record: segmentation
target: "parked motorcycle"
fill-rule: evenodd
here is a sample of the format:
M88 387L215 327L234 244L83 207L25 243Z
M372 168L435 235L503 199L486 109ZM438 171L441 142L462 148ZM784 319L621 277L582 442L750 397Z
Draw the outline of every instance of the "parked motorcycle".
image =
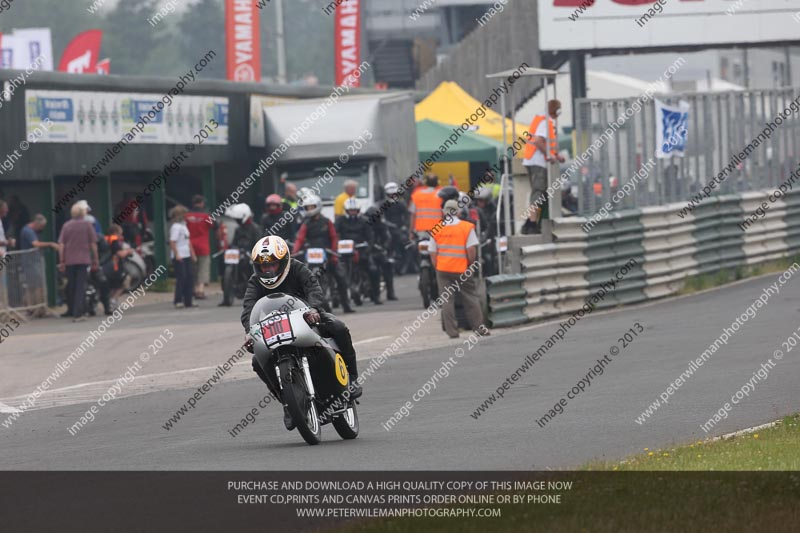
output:
M350 383L348 370L338 347L333 339L322 337L316 327L310 326L305 319L306 314L311 310L307 303L297 298L280 293L274 293L259 300L251 312L250 321L250 334L253 338L255 359L268 377L276 376L282 399L303 439L310 445L320 444L322 437L322 426L331 423L338 434L344 439L355 439L360 431L355 399L351 400L346 391Z
M127 291L132 292L139 288L147 275L147 266L145 261L136 249L132 249L132 253L121 260L120 266L124 271L130 281ZM130 248L129 244L125 243L125 248Z
M431 302L438 297L438 289L435 272L429 250L430 237L424 237L419 239L416 243L419 257L419 266L418 287L423 300L423 307L428 308ZM410 247L415 243L409 243Z
M237 248L229 248L224 251L224 271L222 284L223 292L223 301L221 305L226 306L232 306L235 299L243 299L249 278L252 272L249 251Z
M402 275L418 272L418 260L416 247L407 240L408 230L407 226L399 226L389 221L384 221L384 224L389 228L391 235L392 249L387 251L389 259L393 266L395 275Z
M353 240L340 240L338 243L338 254L344 270L345 279L350 291L350 296L355 304L361 306L364 300L369 296L371 288L370 285L369 267L365 252L369 247L368 243L364 242L356 244Z
M338 302L334 302L336 292L334 286L335 282L330 274L328 269L329 259L329 255L333 254L332 250L324 248L308 248L303 252L303 256L308 267L319 283L323 292L326 312L332 312L332 307L338 306Z

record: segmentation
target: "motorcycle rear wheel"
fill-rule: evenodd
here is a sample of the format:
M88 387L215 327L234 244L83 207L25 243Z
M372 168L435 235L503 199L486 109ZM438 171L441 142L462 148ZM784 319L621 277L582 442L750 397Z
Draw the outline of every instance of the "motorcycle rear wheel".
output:
M359 433L359 424L357 411L355 402L351 402L351 404L345 413L333 419L332 424L341 438L347 440L356 438Z
M419 280L419 290L421 294L423 301L423 306L426 310L430 306L431 300L432 287L431 280L431 274L430 269L426 268L420 269Z
M322 439L322 426L319 419L315 402L309 397L303 374L297 366L295 360L288 360L280 363L280 371L283 388L282 396L298 430L305 441L310 445L318 445Z
M234 282L235 270L231 265L227 265L224 272L223 279L223 304L229 306L233 305L234 299Z

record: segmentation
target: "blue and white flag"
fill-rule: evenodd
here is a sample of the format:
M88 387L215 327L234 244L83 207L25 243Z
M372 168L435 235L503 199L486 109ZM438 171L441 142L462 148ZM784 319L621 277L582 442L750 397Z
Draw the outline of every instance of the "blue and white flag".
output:
M656 157L661 159L673 156L683 157L685 153L688 135L688 123L690 104L682 99L677 107L669 106L656 99L655 103L656 121Z

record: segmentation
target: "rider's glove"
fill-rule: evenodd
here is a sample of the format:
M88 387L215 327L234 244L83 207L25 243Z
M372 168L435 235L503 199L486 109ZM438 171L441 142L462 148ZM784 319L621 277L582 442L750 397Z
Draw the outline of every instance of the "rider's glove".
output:
M304 317L308 324L312 325L316 325L320 323L321 317L318 311L313 309L305 313Z
M249 334L247 334L246 333L244 346L246 350L252 354L254 353L254 341L253 337Z

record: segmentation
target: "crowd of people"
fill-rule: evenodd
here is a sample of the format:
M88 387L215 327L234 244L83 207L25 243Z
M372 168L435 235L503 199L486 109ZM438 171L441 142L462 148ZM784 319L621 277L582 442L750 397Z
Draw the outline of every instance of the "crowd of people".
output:
M285 180L283 195L268 194L258 221L246 203L228 210L238 225L230 239L225 224L218 224L210 217L203 195L193 195L190 208L177 204L169 211L168 246L175 277L174 306L179 309L198 307L196 301L207 298L212 261L211 238L214 233L221 249L237 247L248 252L265 235L277 235L287 242L294 257L300 257L307 248L321 248L333 251L328 268L336 301L345 313L354 313L347 279L336 251L339 240L367 244L358 250L368 281L368 288L362 296L376 305L382 305L382 288L388 301L397 300L394 281L395 274L415 271L416 240L444 217L442 207L446 199L459 198L459 191L452 185L440 187L436 176L428 175L402 196L397 195L399 187L395 181L385 184L385 205L363 210L357 198L358 183L351 179L344 183L342 193L335 199L333 220L323 215L323 199L307 189L298 190L294 183ZM116 208L126 214L103 232L88 203L81 199L71 207L69 220L63 223L56 243L39 238L49 221L39 212L14 232L18 237L7 236L0 222L0 258L9 250L52 249L65 284L61 299L68 309L61 315L80 322L95 311L86 298L87 286L95 286L105 314L112 314L117 300L129 281L123 264L149 232L147 214L139 207L124 209L133 200L127 195ZM476 191L467 208L458 216L475 227L475 237L470 240L489 241L496 236L494 192L489 186ZM9 216L9 205L0 199L0 220L12 221L19 217L19 208L13 217ZM220 257L219 266L222 271L226 267Z

